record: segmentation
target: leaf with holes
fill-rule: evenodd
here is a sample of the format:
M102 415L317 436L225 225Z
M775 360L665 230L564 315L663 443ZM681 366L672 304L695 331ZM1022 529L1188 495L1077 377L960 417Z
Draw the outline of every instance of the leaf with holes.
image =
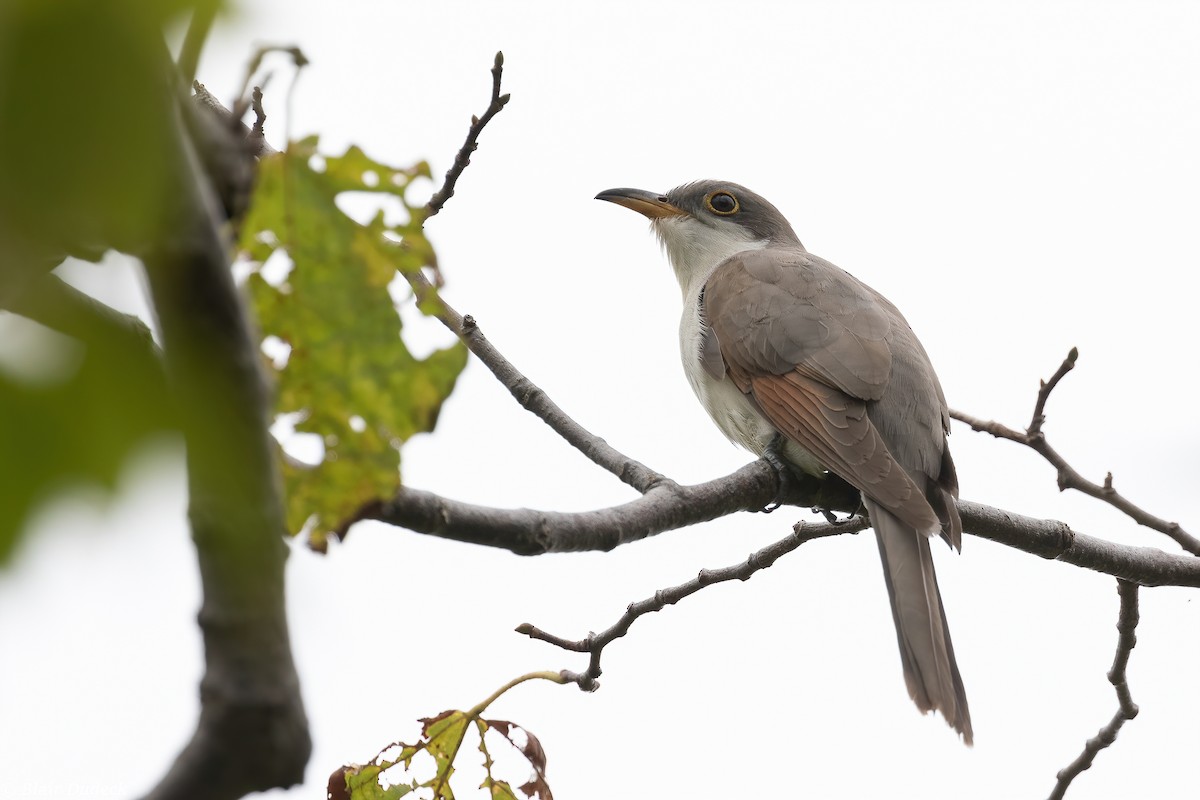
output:
M560 684L568 681L561 673L542 672L528 674L509 682L486 700L469 711L449 710L430 718L421 719L422 731L420 740L412 745L397 742L387 746L365 765L347 765L335 771L329 778L328 795L332 800L377 800L398 798L418 789L431 790L432 800L454 800L451 780L456 773L455 764L469 729L473 724L479 737L478 751L483 754L485 777L479 788L487 790L492 800L518 800L511 783L495 776L493 757L488 747L488 731L495 730L523 755L533 768L534 775L518 789L527 797L542 800L554 800L546 780L546 756L538 739L526 729L510 721L482 719L481 715L492 702L515 686L532 679L550 680ZM421 756L419 766L427 768L431 759L434 775L423 782L415 777L417 756ZM403 780L398 783L395 775L384 775L390 770L403 774ZM514 733L523 735L524 743L519 742Z
M525 756L533 770L533 774L527 782L518 788L529 798L536 797L540 800L554 800L546 778L546 754L539 740L529 731L521 726L506 720L484 720L483 724L499 733ZM525 743L521 745L513 736L514 730L524 735Z
M423 208L409 203L405 195L413 179L430 176L426 163L402 170L379 164L354 146L341 156L319 156L316 137L293 143L286 152L262 160L256 193L240 237L243 254L257 264L247 283L264 337L275 337L290 348L285 364L276 368L275 414L295 416L297 433L314 434L324 449L318 464L308 464L285 458L284 473L290 531L308 527L311 545L322 550L329 532L338 530L363 504L392 497L400 483L400 445L414 434L432 430L444 402L466 362L466 349L458 343L421 359L411 354L400 337L401 323L388 287L400 273L410 274L435 261L433 251L421 228ZM349 217L337 205L338 196L348 192L365 192L396 200L407 218L397 223L386 221L382 210L365 225ZM267 281L261 267L270 259L290 269L284 278Z

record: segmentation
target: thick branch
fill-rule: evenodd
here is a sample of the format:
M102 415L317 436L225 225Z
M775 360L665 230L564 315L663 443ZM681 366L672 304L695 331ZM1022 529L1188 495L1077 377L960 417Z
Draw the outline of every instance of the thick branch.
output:
M521 403L592 460L646 495L642 499L613 508L579 514L521 509L495 509L466 504L416 489L403 488L389 501L370 504L348 520L342 530L360 519L373 519L444 538L502 548L520 554L606 550L678 527L698 523L741 510L757 510L773 500L778 489L776 473L763 462L752 464L727 477L694 487L681 487L616 450L571 419L486 341L471 317L464 317L439 298L439 319L473 351ZM1200 586L1200 560L1172 555L1157 549L1128 547L1078 533L1063 523L1036 519L961 500L958 504L966 532L1038 555L1076 565L1145 585ZM858 510L857 495L837 479L808 480L788 503L851 512ZM436 290L420 273L408 276L418 298L424 300Z
M1145 586L1175 586L1200 587L1200 559L1168 553L1156 548L1122 545L1074 531L1066 523L1029 517L980 504L960 500L957 505L962 516L965 532L1039 556L1096 571Z
M750 555L746 561L725 568L701 571L696 578L683 584L658 591L650 598L630 604L619 620L600 634L591 633L584 639L576 641L567 640L541 630L528 623L517 626L516 631L573 652L584 652L590 655L588 669L582 674L564 671L563 675L579 685L584 691L593 691L599 687L598 679L602 673L600 662L603 649L613 641L624 636L638 618L677 603L707 586L734 580L748 580L757 572L770 567L781 557L799 548L802 544L818 538L847 533L855 533L867 528L868 522L862 517L856 517L843 522L814 524L797 523L789 536Z
M1118 699L1118 709L1111 721L1100 730L1097 735L1086 742L1084 749L1076 759L1057 774L1057 782L1050 796L1050 800L1062 800L1073 779L1090 767L1099 751L1108 747L1114 742L1122 726L1138 714L1138 707L1132 700L1126 677L1126 669L1133 649L1136 644L1136 627L1139 620L1138 597L1138 585L1119 579L1118 586L1120 605L1117 627L1119 634L1113 665L1108 674L1108 679L1113 685Z
M685 486L663 481L632 502L609 509L575 513L521 509L495 509L450 500L426 491L403 487L390 502L372 504L360 510L358 519L372 519L448 539L509 550L520 555L607 550L669 530L707 521L735 511L759 509L773 498L777 479L773 469L763 462L754 462L728 477L696 486Z
M985 421L960 411L950 410L953 418L970 426L973 430L1025 445L1041 455L1057 470L1059 490L1073 489L1112 505L1141 525L1166 534L1189 553L1200 556L1200 540L1187 533L1177 522L1170 522L1148 512L1134 504L1114 489L1110 472L1102 485L1088 481L1070 465L1048 442L1042 430L1045 419L1044 408L1050 393L1064 375L1072 369L1078 356L1077 350L1073 349L1050 380L1041 384L1030 426L1023 433L994 421Z
M205 597L198 617L205 644L206 670L201 686L201 715L193 738L149 797L225 800L301 782L311 743L290 647L284 599L285 530L278 472L267 429L266 396L258 352L229 270L226 245L219 233L222 220L182 121L177 115L171 126L172 184L163 204L161 236L148 247L144 258L156 312L161 325L167 378L187 446L189 513Z
M523 556L555 552L606 551L630 542L739 511L758 510L775 497L777 478L772 467L758 460L725 477L695 486L660 483L643 496L623 505L595 511L572 513L523 509L499 509L457 502L426 491L403 487L390 502L372 504L360 510L356 520L372 519L442 538L510 550ZM1200 587L1200 559L1166 553L1155 548L1120 545L1074 531L1064 523L1033 518L971 502L958 501L965 532L1045 558L1057 560L1147 586L1166 585ZM841 501L825 502L840 496L841 488L835 483L811 479L792 500L836 510L854 510Z

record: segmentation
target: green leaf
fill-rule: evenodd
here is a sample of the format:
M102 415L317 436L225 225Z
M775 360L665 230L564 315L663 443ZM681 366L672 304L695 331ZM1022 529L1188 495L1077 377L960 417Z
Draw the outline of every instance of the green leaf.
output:
M411 771L414 756L422 752L434 760L436 769L433 777L422 783L412 782L404 785L405 790L420 788L431 789L433 800L453 800L454 794L449 783L455 772L454 765L469 727L473 724L480 739L478 749L483 754L486 776L480 788L487 790L493 800L517 800L510 782L497 779L493 772L494 763L487 745L487 733L493 729L502 736L528 760L535 774L518 789L528 798L554 800L546 778L546 755L540 743L532 733L515 723L504 720L484 720L480 715L497 699L516 686L530 680L548 680L561 685L569 681L562 673L546 671L526 674L510 681L469 711L447 710L434 717L422 719L422 738L414 745L397 742L389 745L371 760L371 766L348 765L335 772L330 781L330 795L337 800L373 800L381 796L380 778L385 771L402 765L406 775ZM513 736L514 731L520 731L525 741L520 744ZM385 760L396 748L401 748L399 755ZM343 783L347 791L340 791Z
M371 764L359 767L345 767L342 772L351 800L396 800L412 792L417 787L412 784L395 784L385 788L379 782L380 774L394 764L384 761L381 765Z
M408 351L400 337L401 321L387 287L399 273L411 273L434 261L433 250L421 230L422 207L408 204L404 194L414 177L429 177L426 163L399 170L371 160L356 146L339 157L318 158L316 137L292 144L286 152L261 161L258 187L243 229L241 245L247 256L260 264L281 250L293 265L283 285L272 286L256 271L247 283L264 337L274 335L292 347L286 366L276 372L276 413L302 415L296 432L318 434L326 447L322 463L313 466L284 462L289 528L295 533L308 523L317 548L364 504L391 497L400 485L400 445L414 434L433 430L441 406L466 363L466 350L460 343L419 360ZM398 224L386 223L382 212L364 226L344 214L335 203L339 194L353 190L397 197L409 217Z
M58 364L46 376L36 378L0 371L0 471L4 476L0 484L0 563L6 562L13 552L21 527L36 504L73 485L90 484L113 488L127 457L148 438L172 430L174 423L163 375L146 331L144 339L95 330L86 345L25 322L34 337L24 345L41 353L34 357Z
M486 776L480 787L488 790L493 800L517 800L509 782L494 778L493 770L494 762L488 748L486 734L489 728L488 721L476 718L475 723L480 739L478 748L485 758L483 764Z

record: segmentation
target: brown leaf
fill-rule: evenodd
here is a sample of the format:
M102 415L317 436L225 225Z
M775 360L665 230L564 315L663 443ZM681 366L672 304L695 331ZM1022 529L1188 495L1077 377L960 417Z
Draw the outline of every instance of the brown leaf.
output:
M338 768L330 775L327 786L327 800L350 800L350 792L347 786L345 774L348 767L343 766Z

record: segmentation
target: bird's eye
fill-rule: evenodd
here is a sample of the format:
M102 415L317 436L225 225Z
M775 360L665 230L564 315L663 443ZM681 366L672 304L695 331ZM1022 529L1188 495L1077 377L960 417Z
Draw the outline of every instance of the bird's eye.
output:
M738 200L731 194L727 192L722 191L713 193L705 197L706 206L709 210L719 215L724 216L732 215L738 211L740 207Z

